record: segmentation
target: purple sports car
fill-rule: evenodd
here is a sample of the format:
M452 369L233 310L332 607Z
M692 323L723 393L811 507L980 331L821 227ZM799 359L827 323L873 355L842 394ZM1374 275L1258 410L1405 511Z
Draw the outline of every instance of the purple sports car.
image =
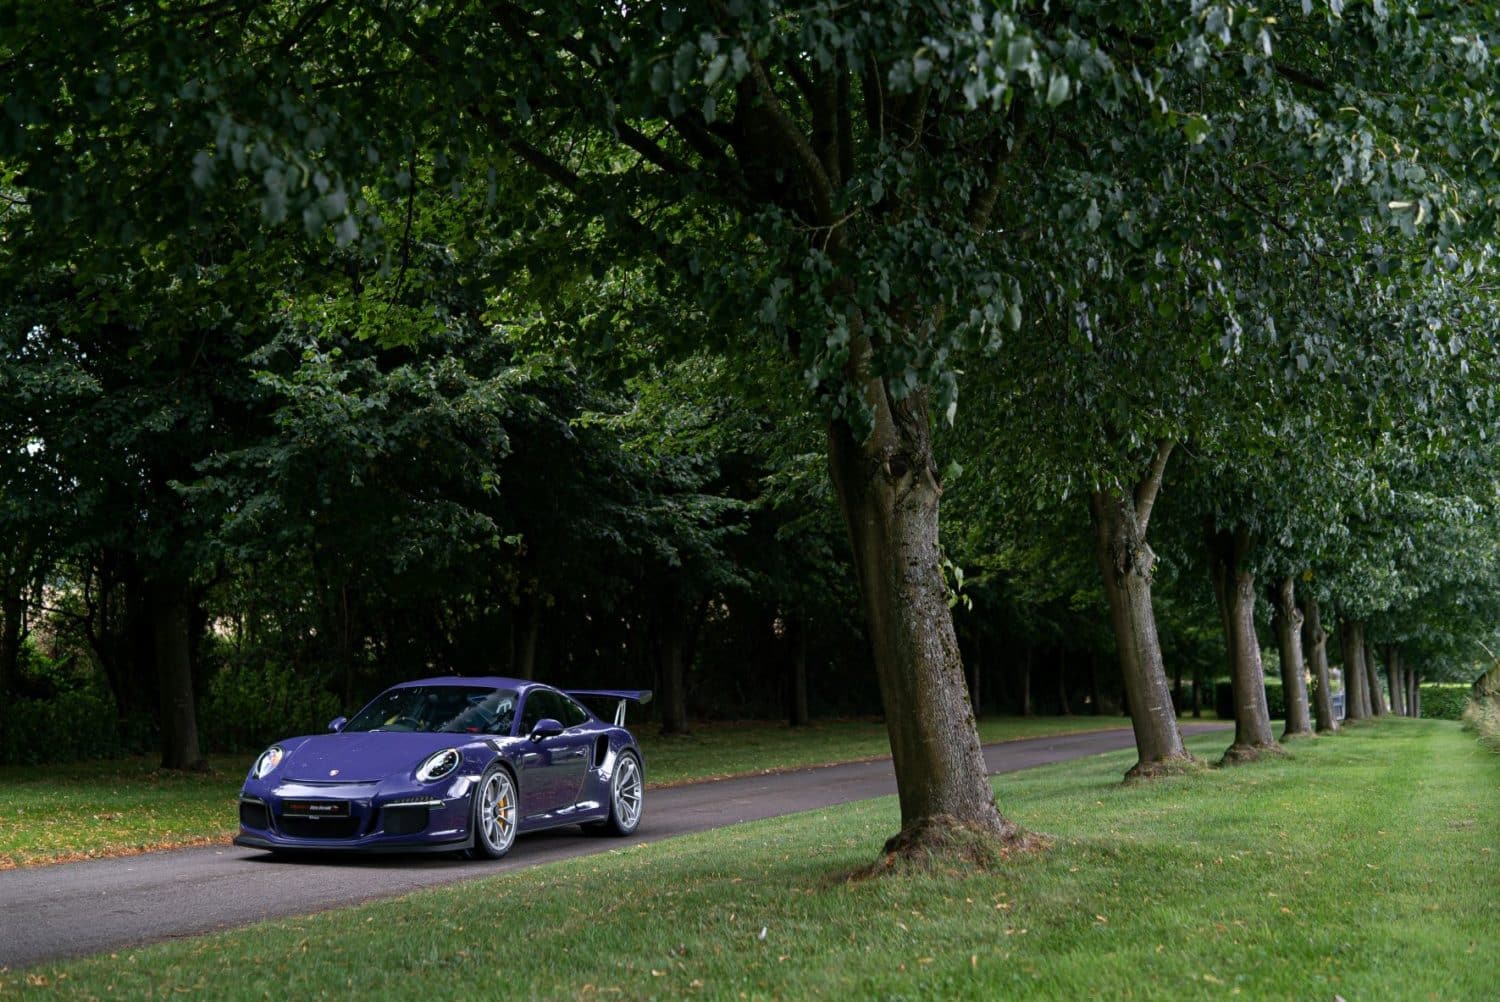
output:
M509 851L517 834L571 824L614 835L630 835L638 827L643 809L644 775L639 747L623 725L626 702L649 702L649 690L558 690L542 684L506 678L454 676L412 681L387 689L350 719L335 718L327 734L289 738L270 747L255 760L240 794L237 845L271 850L466 851L478 857L498 858ZM610 700L616 704L613 723L603 722L575 698Z

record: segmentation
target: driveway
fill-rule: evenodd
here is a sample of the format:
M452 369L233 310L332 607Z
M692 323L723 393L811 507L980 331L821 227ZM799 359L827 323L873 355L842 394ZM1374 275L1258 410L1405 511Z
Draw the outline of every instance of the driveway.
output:
M493 862L466 861L448 856L285 858L230 846L211 846L0 872L0 965L14 968L65 957L90 954L162 939L194 935L271 918L318 911L608 850L621 843L568 829L522 837L507 858ZM770 775L735 778L648 791L642 826L630 842L636 844L895 793L894 773L889 759L811 768ZM1132 731L1123 729L1019 740L984 747L989 772L1004 773L1133 747ZM1183 725L1184 735L1225 728L1225 724Z

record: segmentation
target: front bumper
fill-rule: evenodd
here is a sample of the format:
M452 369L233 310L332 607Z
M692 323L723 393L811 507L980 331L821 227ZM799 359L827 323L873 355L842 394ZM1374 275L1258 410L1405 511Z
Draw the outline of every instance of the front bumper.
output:
M434 788L404 783L367 783L315 784L293 781L270 784L247 783L239 798L240 828L233 843L246 847L270 849L415 852L420 851L452 851L473 845L470 827L472 777L459 777Z

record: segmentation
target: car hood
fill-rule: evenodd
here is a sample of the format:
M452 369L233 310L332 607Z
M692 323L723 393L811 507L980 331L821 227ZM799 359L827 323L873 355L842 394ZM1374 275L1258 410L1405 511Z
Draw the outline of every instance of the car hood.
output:
M410 774L430 755L445 748L461 748L474 740L474 736L465 734L371 731L311 736L289 752L279 771L286 780L318 782L366 782L382 780L394 774Z

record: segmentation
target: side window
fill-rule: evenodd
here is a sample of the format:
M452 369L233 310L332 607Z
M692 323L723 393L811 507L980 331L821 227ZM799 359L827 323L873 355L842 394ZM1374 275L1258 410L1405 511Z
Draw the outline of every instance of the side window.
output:
M564 726L570 728L585 724L590 718L589 713L581 706L565 695L557 697L561 705L558 718Z
M565 728L577 726L588 719L587 713L562 694L548 690L541 689L533 691L526 697L519 734L528 735L540 720L550 717L559 721Z
M534 688L526 697L522 714L520 728L518 732L521 736L529 735L541 719L552 715L548 691Z

